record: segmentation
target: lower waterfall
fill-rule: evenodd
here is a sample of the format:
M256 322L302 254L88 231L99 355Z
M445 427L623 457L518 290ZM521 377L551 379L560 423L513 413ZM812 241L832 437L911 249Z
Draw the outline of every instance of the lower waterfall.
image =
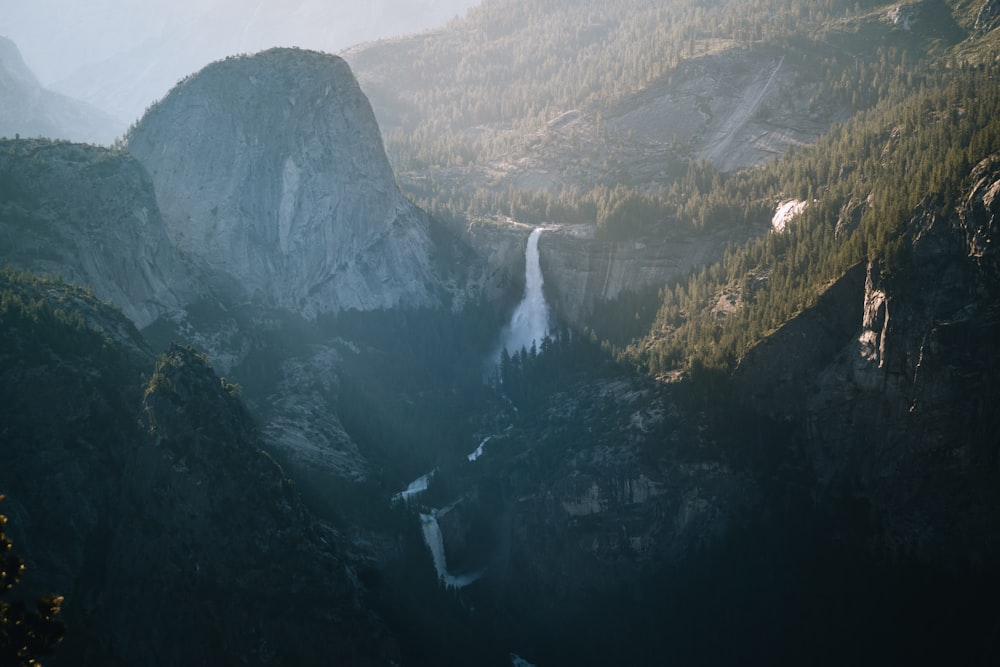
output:
M436 517L438 510L432 510L430 514L420 514L421 525L425 542L431 553L434 566L440 581L449 587L462 588L474 582L483 576L482 572L470 574L454 575L448 571L445 555L442 533Z

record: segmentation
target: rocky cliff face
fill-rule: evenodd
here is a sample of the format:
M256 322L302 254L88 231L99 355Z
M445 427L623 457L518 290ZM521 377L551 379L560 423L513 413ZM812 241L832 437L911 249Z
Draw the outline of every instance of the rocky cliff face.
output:
M545 279L546 293L555 312L570 324L580 327L587 325L595 303L615 299L625 293L657 288L721 257L727 243L734 240L731 232L679 235L669 238L636 240L620 242L594 239L592 226L557 228L543 236L539 243L540 260Z
M808 70L815 65L800 56L777 52L751 53L735 50L729 53L713 55L684 62L664 80L655 82L646 89L625 100L609 113L608 122L613 128L630 133L649 146L684 148L695 158L709 160L720 170L727 171L754 166L783 153L790 147L814 142L833 122L845 116L847 109L831 104L817 104L812 98L821 88L821 80Z
M757 483L751 474L722 455L705 423L678 406L677 394L646 379L614 375L560 384L559 390L519 404L520 409L496 417L476 460L441 466L430 482L430 490L409 503L434 503L449 573L480 575L466 591L481 612L506 619L492 630L495 637L515 648L525 645L525 637L537 636L537 644L525 653L540 662L599 664L614 657L582 654L624 645L640 665L670 652L646 653L653 646L662 646L660 639L628 625L640 616L648 620L664 609L645 597L644 586L667 569L688 567L700 554L713 549L760 504ZM571 629L590 628L596 636L570 638Z
M230 289L247 299L311 315L351 308L366 309L437 304L440 283L432 263L433 248L427 218L398 192L371 108L346 64L337 57L299 50L275 49L250 57L231 58L211 65L183 82L149 112L128 135L128 150L149 169L170 238Z
M978 32L984 33L996 27L998 17L1000 17L1000 3L995 0L985 0L979 10L974 26Z
M594 225L551 225L538 241L546 298L559 320L576 327L590 326L595 304L617 298L626 293L659 288L673 279L686 275L696 268L721 258L727 243L737 241L732 230L711 233L679 235L668 238L635 240L619 242L596 239ZM485 267L480 271L470 272L469 292L493 299L517 290L515 286L523 283L526 241L532 226L507 221L496 223L478 223L469 226L462 236Z
M512 500L508 512L501 514L507 536L497 570L489 575L516 581L522 594L527 591L557 600L578 596L580 581L611 595L637 583L641 575L666 562L679 562L719 539L742 510L756 502L753 479L714 456L695 422L680 418L672 398L629 378L613 378L572 387L570 391L552 396L543 406L542 418L492 441L482 465L492 471L499 462ZM449 524L462 512L454 511L441 522L447 538Z
M290 481L263 451L255 426L228 384L220 381L200 354L174 347L155 365L134 328L115 310L98 305L80 289L3 275L0 321L5 344L0 355L0 402L4 427L0 437L0 487L7 493L13 540L28 566L20 595L57 591L66 597L67 638L51 661L53 665L156 664L387 664L395 659L395 647L378 620L367 612L341 536L307 512ZM142 371L150 374L144 387L139 379Z
M192 268L167 237L148 175L135 159L124 153L87 145L24 139L0 141L0 261L17 268L60 275L69 282L91 287L100 298L114 302L139 327L144 327L165 313L176 312L203 292L190 274Z
M263 434L282 455L300 472L357 480L364 479L370 472L369 464L331 406L336 405L339 390L338 366L341 360L335 345L316 345L308 357L287 359L281 365L280 379L262 406Z
M998 204L995 195L1000 187L1000 162L994 157L978 165L971 174L972 188L956 212L941 211L928 204L916 211L905 232L910 246L890 272L879 262L852 270L815 305L746 356L736 374L737 385L757 408L774 418L794 425L818 484L818 492L828 499L848 495L869 501L882 544L897 553L911 553L932 561L981 566L994 559L999 538L994 519L1000 504L996 491L1000 456L993 433L1000 427L989 405L999 390L994 372L999 362L993 342L1000 336L1000 314L996 306L998 263L993 247Z

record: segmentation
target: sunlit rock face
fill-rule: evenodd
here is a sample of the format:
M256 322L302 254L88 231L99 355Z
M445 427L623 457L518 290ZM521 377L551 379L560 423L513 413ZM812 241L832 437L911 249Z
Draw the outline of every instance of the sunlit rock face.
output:
M253 56L231 58L212 64L179 84L139 122L128 137L128 148L149 170L171 239L213 274L218 282L251 301L294 309L308 316L350 308L365 310L403 305L428 305L435 302L427 217L399 194L372 110L345 61L335 56L294 49L273 49Z

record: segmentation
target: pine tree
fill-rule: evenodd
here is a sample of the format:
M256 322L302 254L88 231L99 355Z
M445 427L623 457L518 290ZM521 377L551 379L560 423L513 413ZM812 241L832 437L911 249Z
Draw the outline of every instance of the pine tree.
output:
M64 624L57 618L63 598L58 596L45 596L37 601L33 611L21 600L8 601L3 599L19 582L24 571L23 560L11 552L12 546L4 531L7 520L6 516L0 514L0 665L14 667L41 667L39 657L49 655L54 647L64 637ZM0 495L1 502L4 496Z

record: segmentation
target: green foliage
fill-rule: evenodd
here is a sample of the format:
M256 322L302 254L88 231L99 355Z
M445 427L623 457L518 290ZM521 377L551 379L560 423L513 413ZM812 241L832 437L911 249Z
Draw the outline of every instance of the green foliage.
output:
M724 224L731 221L732 217L715 210L702 209L692 216L662 189L654 192L620 184L612 187L600 185L585 191L577 187L565 188L557 194L546 191L476 189L470 192L460 185L435 180L431 177L414 184L409 193L413 201L439 218L454 224L465 219L508 217L527 224L595 224L598 238L609 240L622 240L651 235L662 237L704 229L710 225Z
M625 349L623 356L655 373L689 367L696 358L705 368L728 368L763 337L811 304L831 282L860 261L878 260L887 275L903 268L910 243L908 224L920 208L948 213L954 209L968 185L970 169L1000 146L1000 89L995 85L996 67L986 66L923 76L916 90L899 89L875 108L835 128L814 147L798 150L769 165L729 176L707 192L711 199L747 203L746 225L759 225L767 203L771 209L781 198L802 197L809 205L783 233L766 234L746 246L730 248L723 260L661 290L659 311L649 336ZM729 294L739 303L733 313L719 312L718 302Z
M95 301L92 292L67 285L60 280L17 271L7 268L0 269L0 331L17 328L25 333L27 338L55 350L78 351L96 346L99 350L103 342L100 334L88 326L75 300ZM53 299L49 296L62 294ZM37 351L41 346L33 346Z
M812 3L771 0L660 3L643 0L544 2L496 0L482 4L440 36L397 44L395 56L416 92L402 109L376 97L376 107L389 114L386 147L411 197L440 217L454 222L505 215L528 223L594 223L601 238L612 240L729 229L735 238L757 238L744 247L731 247L722 261L663 287L658 294L627 295L627 303L597 306L590 328L628 363L656 374L697 368L700 375L731 368L747 350L804 309L851 266L873 259L890 275L906 263L907 226L918 205L946 213L955 207L972 165L997 149L1000 102L989 36L972 34L977 9L958 3L922 3L920 18L910 30L891 25L883 2L838 0ZM856 115L830 130L815 146L795 150L761 168L724 175L705 162L681 162L682 146L674 147L669 165L655 182L629 183L630 173L609 166L615 161L581 142L570 150L582 160L604 160L601 182L538 192L470 187L443 167L461 167L529 153L538 129L572 108L595 120L601 150L614 151L619 140L602 127L602 120L644 89L668 84L694 57L733 50L778 53L806 79L812 108ZM807 208L783 234L765 234L776 203L791 199L807 202Z
M395 44L380 51L379 56L406 71L408 94L405 101L374 96L375 106L382 109L384 127L399 119L399 126L386 134L387 148L398 170L423 170L429 166L459 166L487 155L502 155L524 143L528 135L563 111L574 109L600 113L629 95L669 76L682 60L728 49L783 42L798 34L813 34L833 29L856 31L856 26L842 26L845 15L857 16L878 2L841 0L804 3L787 0L728 0L708 3L697 0L558 0L495 0L479 5L451 24L447 33Z
M408 196L440 218L459 225L470 219L508 217L527 223L594 223L600 238L611 240L732 229L737 237L762 226L779 198L814 199L841 169L854 169L858 158L838 149L842 161L800 162L783 171L771 170L757 180L717 173L708 163L684 162L685 144L682 140L667 151L656 180L636 179L623 148L628 143L604 126L603 117L620 112L643 90L665 90L699 56L722 52L780 54L799 74L811 108L821 115L868 110L885 100L900 100L924 88L940 84L963 66L948 49L966 37L969 22L953 3L924 3L916 29L904 30L890 25L882 2L839 0L809 3L774 0L702 2L679 0L667 3L639 0L548 2L497 0L482 4L443 33L397 43L373 53L404 80L405 94L363 80L383 123L387 150ZM461 169L532 154L543 130L569 110L578 110L593 123L595 136L558 135L564 161L594 164L583 179L568 178L548 190L490 189L477 177L455 178ZM876 246L886 246L892 233L880 223ZM363 77L366 70L365 55L356 64Z
M559 329L539 345L533 344L531 349L522 348L512 353L502 349L499 364L490 377L491 384L510 399L520 410L530 412L540 404L542 398L564 389L574 383L613 374L616 369L609 361L607 350L597 343L596 337L575 334L565 327Z
M63 598L59 596L45 596L36 602L33 610L21 600L8 601L4 599L19 582L24 571L24 562L11 552L12 544L4 532L7 518L0 513L0 664L12 667L41 667L40 657L51 654L53 648L62 640L65 630L63 623L57 618ZM5 496L0 495L1 503Z

